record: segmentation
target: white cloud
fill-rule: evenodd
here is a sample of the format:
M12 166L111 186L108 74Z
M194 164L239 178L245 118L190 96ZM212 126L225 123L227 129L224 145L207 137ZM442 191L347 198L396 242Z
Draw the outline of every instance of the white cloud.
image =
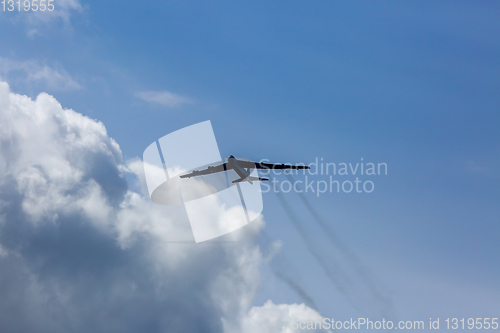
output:
M19 21L25 23L27 30L27 35L30 37L34 37L37 35L44 34L43 29L50 25L59 22L61 22L66 29L71 27L71 19L74 14L83 12L84 8L78 0L57 0L50 3L54 6L53 10L49 11L50 8L46 7L47 9L42 12L39 1L37 4L39 10L31 10L27 12L24 11L19 13L13 12L14 15L12 19L14 21ZM47 1L45 1L43 5L47 6Z
M303 305L274 305L271 301L260 307L252 307L252 301L260 281L259 265L264 263L261 252L253 239L264 226L264 221L260 220L228 235L226 239L238 242L224 244L199 244L169 243L173 240L194 240L184 208L155 205L144 196L129 189L123 177L123 171L133 172L141 179L142 167L137 159L124 166L119 145L108 136L103 124L61 106L54 97L42 92L35 100L10 92L8 84L0 82L0 296L0 331L73 332L229 332L276 332L293 316L300 318L318 318L319 314Z
M33 23L40 22L45 22L45 23L58 18L62 19L64 22L69 24L70 16L75 12L82 12L83 8L79 0L59 0L51 2L54 4L54 11L44 11L46 12L38 11L34 13L37 14L32 16L31 19Z
M17 85L21 85L26 86L52 90L57 91L63 91L81 89L81 85L76 81L62 68L55 68L38 62L33 60L25 61L18 61L0 57L0 75Z
M176 107L184 104L188 104L194 102L189 98L185 97L166 91L150 91L148 92L140 92L136 94L136 96L148 102L168 107Z
M239 327L233 332L246 333L252 333L256 332L263 333L273 333L277 332L288 333L311 332L332 332L323 328L328 328L328 326L324 325L323 318L319 313L303 304L275 304L270 300L260 307L254 307L241 319ZM312 325L316 325L316 329L311 329ZM300 329L301 326L306 329ZM307 328L308 324L311 327Z

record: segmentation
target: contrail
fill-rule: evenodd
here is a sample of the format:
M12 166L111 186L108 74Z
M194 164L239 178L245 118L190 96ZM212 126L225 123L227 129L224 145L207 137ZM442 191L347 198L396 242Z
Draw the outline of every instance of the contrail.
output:
M273 272L275 276L279 278L283 281L294 291L305 301L306 305L313 309L317 311L319 311L313 299L308 295L306 291L302 288L292 279L281 272L277 270L273 267Z
M275 191L280 203L304 242L308 250L314 257L335 287L346 297L354 308L362 313L364 312L362 308L369 311L369 307L366 303L366 295L362 293L349 276L348 271L337 261L332 257L325 258L325 251L321 251L317 242L314 241L302 226L302 222L297 218L281 193ZM367 269L352 251L339 238L327 223L319 216L305 197L303 193L299 193L302 201L312 216L316 223L318 223L330 242L338 251L352 271L361 281L371 296L376 302L382 315L385 315L390 308L391 303L390 299L379 292ZM293 182L295 180L288 174L289 181Z
M311 240L309 236L302 227L300 222L292 212L291 208L285 200L279 191L275 192L278 198L280 203L283 207L285 212L288 216L299 233L309 251L317 261L335 287L347 298L355 309L361 312L361 310L346 289L347 278L346 281L342 281L342 277L339 274L341 267L333 258L329 258L328 263L327 263L316 249L315 243ZM335 269L330 269L331 264L335 265Z
M278 253L276 257L272 259L275 263L275 265L270 265L272 271L275 276L287 284L308 306L318 311L319 310L313 298L307 293L305 289L301 287L298 281L301 279L296 278L299 274L294 271L289 274L285 271L287 270L290 271L292 266L286 259L282 254ZM266 242L271 243L270 237L262 230L261 235L265 240Z
M391 300L387 297L381 294L375 284L375 283L371 277L368 269L361 261L339 237L328 223L324 219L319 216L306 197L303 192L298 192L300 198L313 218L322 229L333 245L337 247L346 258L349 263L351 263L354 269L365 284L376 300L377 299L384 307L384 313L391 305ZM291 174L286 174L289 181L293 184L295 181Z

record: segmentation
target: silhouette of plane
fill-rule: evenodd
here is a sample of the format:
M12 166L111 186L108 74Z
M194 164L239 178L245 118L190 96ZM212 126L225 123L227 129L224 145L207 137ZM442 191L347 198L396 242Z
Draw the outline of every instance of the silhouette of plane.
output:
M195 170L187 174L181 175L180 178L188 178L205 175L222 172L228 170L234 170L240 178L231 182L234 183L248 181L251 185L255 181L267 181L270 179L250 176L254 168L255 169L310 169L310 167L308 166L262 163L243 160L235 158L232 154L227 158L227 162L214 166L210 166L206 169L202 170Z

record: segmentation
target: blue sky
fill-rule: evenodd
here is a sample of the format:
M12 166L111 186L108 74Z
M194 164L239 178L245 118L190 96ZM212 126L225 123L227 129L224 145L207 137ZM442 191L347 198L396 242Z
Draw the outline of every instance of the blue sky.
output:
M0 12L0 63L0 77L8 82L13 92L35 98L41 91L50 93L64 106L104 123L108 133L120 146L125 161L141 156L145 148L159 137L186 126L206 120L212 123L221 154L275 162L309 163L322 156L325 162L344 163L372 162L388 164L388 175L372 177L376 187L372 194L341 193L307 194L310 203L360 259L379 289L393 301L392 316L410 320L441 316L498 317L500 294L499 238L500 96L500 5L494 2L434 1L396 2L280 1L216 2L150 1L146 3L127 1L72 1L65 11L69 18L31 19L24 13ZM268 249L270 240L282 240L281 257L293 266L284 273L300 272L300 283L314 300L322 316L347 318L360 316L343 294L338 292L324 274L273 193L264 194L265 239L258 238L262 249ZM272 263L262 266L263 278L253 304L260 305L270 298L276 303L302 303L304 299L273 274ZM317 227L296 193L284 194L326 258L340 256ZM142 97L146 93L169 92L160 104ZM44 79L29 74L45 67L55 70ZM340 267L351 269L349 262Z

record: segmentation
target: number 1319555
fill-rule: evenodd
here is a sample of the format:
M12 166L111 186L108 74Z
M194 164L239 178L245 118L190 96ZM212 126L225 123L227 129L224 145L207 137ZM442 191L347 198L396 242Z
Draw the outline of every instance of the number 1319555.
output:
M54 11L55 7L54 6L54 0L3 0L0 2L0 6L3 11Z

